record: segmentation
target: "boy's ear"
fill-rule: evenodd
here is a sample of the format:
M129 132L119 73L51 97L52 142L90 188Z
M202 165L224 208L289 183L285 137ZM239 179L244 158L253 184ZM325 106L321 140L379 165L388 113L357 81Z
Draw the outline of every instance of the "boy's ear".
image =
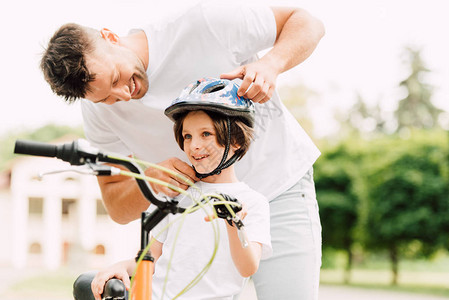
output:
M106 28L103 28L100 32L102 37L107 41L108 41L114 44L118 44L120 38L119 37L119 36L110 30Z
M231 144L231 148L234 152L240 149L242 147L240 145L236 144L232 145Z

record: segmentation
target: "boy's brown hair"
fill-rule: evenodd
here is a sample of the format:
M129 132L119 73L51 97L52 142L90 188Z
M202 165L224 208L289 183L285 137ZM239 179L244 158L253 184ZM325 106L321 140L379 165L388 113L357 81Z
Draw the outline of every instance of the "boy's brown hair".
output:
M245 155L249 148L254 135L254 129L246 125L244 121L237 117L228 117L219 113L208 111L204 111L212 120L216 134L217 143L225 148L227 140L228 128L227 118L230 118L231 130L231 138L230 145L236 147L240 148L235 152L239 161L244 155ZM174 131L175 139L180 147L184 152L184 138L182 133L184 121L189 112L185 112L177 118L174 124Z

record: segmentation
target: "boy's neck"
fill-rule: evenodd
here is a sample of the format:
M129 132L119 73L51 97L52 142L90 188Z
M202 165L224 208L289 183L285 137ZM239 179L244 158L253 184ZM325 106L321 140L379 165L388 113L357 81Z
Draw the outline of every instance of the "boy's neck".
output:
M231 166L227 168L222 170L220 174L216 175L209 176L200 180L203 182L210 183L234 183L239 181L236 175L234 170L234 166L231 165Z

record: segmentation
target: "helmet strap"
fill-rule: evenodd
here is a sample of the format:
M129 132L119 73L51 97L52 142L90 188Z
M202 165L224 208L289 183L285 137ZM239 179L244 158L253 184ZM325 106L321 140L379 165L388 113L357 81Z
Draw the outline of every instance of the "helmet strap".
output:
M225 150L224 151L223 156L218 166L214 170L209 173L198 173L194 166L193 168L197 177L201 179L214 175L216 175L220 174L222 170L232 165L237 159L239 152L240 151L236 151L232 157L228 160L226 161L230 149L231 139L231 122L229 117L226 118L227 124L227 134Z

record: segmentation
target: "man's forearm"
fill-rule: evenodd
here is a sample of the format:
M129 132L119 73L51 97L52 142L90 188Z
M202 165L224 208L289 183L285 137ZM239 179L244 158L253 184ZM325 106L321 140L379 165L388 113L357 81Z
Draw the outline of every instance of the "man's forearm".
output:
M103 198L103 201L110 217L116 222L122 224L126 224L141 217L141 212L146 210L150 203L144 198L136 182L133 178L128 178L121 176L117 177L98 177L98 181L100 186Z
M273 8L277 26L277 38L274 47L261 59L269 61L269 63L277 66L278 74L286 71L301 63L311 55L324 35L325 31L323 23L319 20L311 15L307 11L300 9L293 10L286 8L278 8Z

